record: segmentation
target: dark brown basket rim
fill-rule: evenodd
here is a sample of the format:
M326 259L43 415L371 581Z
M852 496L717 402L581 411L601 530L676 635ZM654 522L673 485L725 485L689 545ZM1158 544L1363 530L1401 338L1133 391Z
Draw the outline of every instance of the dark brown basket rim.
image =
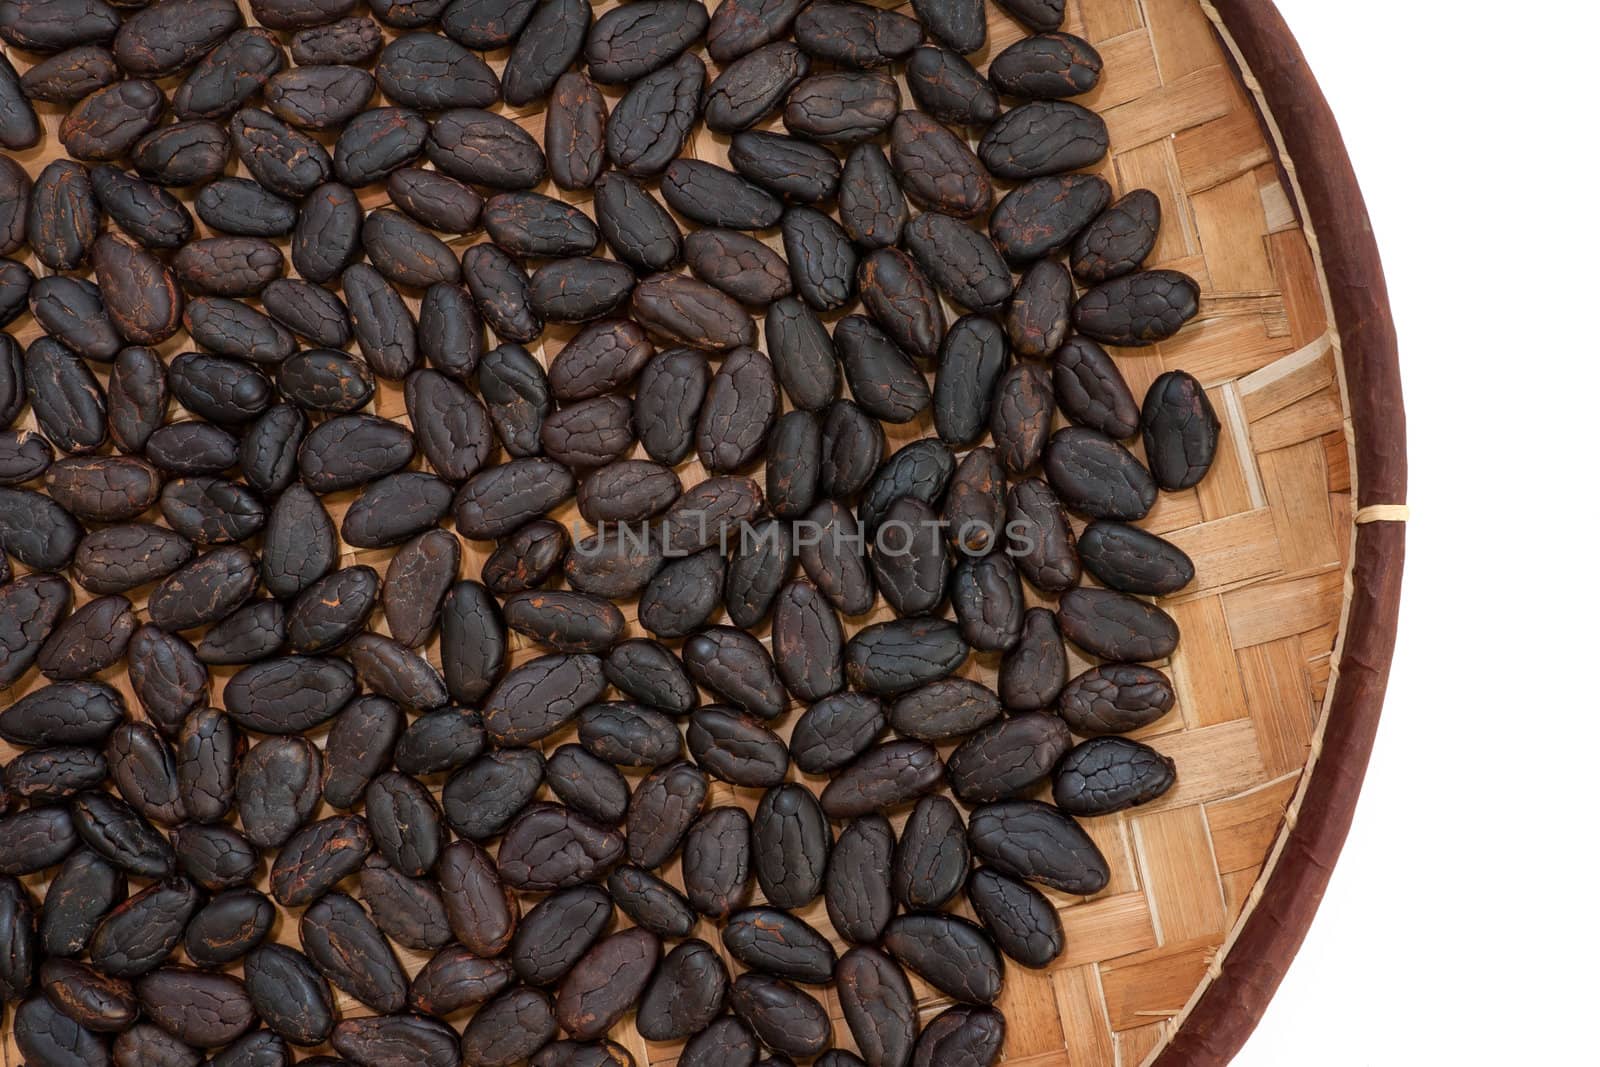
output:
M1198 1067L1228 1063L1254 1030L1305 937L1348 832L1375 736L1394 646L1404 553L1404 509L1407 474L1404 415L1396 338L1379 254L1364 201L1333 114L1282 16L1269 0L1201 0L1241 67L1247 89L1257 92L1288 159L1329 291L1342 358L1352 430L1356 495L1356 524L1339 663L1316 761L1257 896L1174 1033L1152 1061L1159 1067Z

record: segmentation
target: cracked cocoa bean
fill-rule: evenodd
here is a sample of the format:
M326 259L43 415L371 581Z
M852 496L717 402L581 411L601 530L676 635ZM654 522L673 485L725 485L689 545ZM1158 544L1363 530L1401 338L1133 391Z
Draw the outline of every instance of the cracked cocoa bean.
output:
M837 157L825 147L784 135L758 130L748 130L734 134L728 150L729 163L737 171L751 181L792 201L815 204L829 199L840 182L841 168Z
M507 190L526 189L542 182L546 169L545 155L531 134L509 119L489 111L478 110L468 105L444 113L433 119L425 145L427 157L439 171L462 181Z
M729 63L706 90L705 119L707 127L715 131L730 134L749 128L777 109L789 91L810 73L810 60L798 46L788 42L774 42L752 51Z
M680 939L687 936L697 921L695 914L682 894L668 883L640 868L629 865L612 872L607 881L608 889L620 909L637 925L662 938Z
M365 111L350 121L340 133L333 148L333 167L339 181L356 188L378 181L420 155L428 133L428 121L418 112L402 107L381 107Z
M1147 346L1167 339L1199 312L1198 282L1183 273L1170 270L1142 270L1111 279L1086 291L1073 309L1074 324L1078 330L1100 343L1127 347Z
M559 187L570 190L592 188L606 164L605 145L608 107L604 97L589 78L578 72L566 72L555 83L546 115L544 145L552 178Z
M988 868L979 868L967 879L966 892L974 911L997 946L1005 955L1028 967L1044 968L1060 955L1066 944L1060 920L1054 906L1042 893L1023 882Z
M959 51L971 52L978 49L922 47L912 52L907 61L906 70L907 83L914 100L923 110L942 122L962 126L988 126L1000 113L999 97L994 88ZM930 27L930 31L938 37L938 31Z
M625 84L634 82L669 63L700 39L707 27L710 18L705 5L694 0L645 0L639 4L610 10L594 22L584 46L584 57L591 77L604 84Z
M645 75L633 83L613 110L606 128L606 152L613 165L633 177L647 177L661 174L683 148L701 111L701 99L706 79L705 63L691 52L686 52L670 64Z
M791 133L825 144L854 144L872 139L886 132L901 108L898 85L884 73L843 71L814 74L803 80L790 92L783 114L784 125Z
M1044 470L1051 484L1069 510L1095 518L1134 521L1144 517L1155 503L1157 487L1153 477L1126 448L1102 433L1085 427L1069 427L1055 433L1051 438L1044 457Z
M454 108L483 108L493 105L500 97L500 80L481 58L449 38L425 32L400 35L384 47L375 69L376 79L386 98L394 104L423 111L444 111Z
M220 177L230 158L230 138L227 130L213 121L198 119L179 122L159 128L140 140L133 148L130 157L137 170L143 177L167 186L186 186L203 183Z
M1070 745L1070 738L1064 723L1055 716L1037 713L1023 713L999 720L983 728L958 746L947 761L947 771L953 790L959 798L970 804L994 801L1022 795L1029 788L1049 775L1051 769Z
M819 1001L783 980L746 972L734 982L729 995L729 1004L738 1016L765 1045L781 1053L807 1059L822 1053L832 1041L832 1025L827 1011Z
M593 16L590 5L580 0L553 0L538 5L520 33L506 62L503 78L503 91L506 102L515 107L522 107L548 96L561 75L570 68L582 52Z
M1051 806L1037 801L1009 801L981 806L970 815L968 830L969 842L976 858L1008 875L1074 894L1090 895L1103 889L1111 877L1108 865L1093 841L1070 817Z
M667 204L681 215L703 226L722 227L739 230L760 230L776 225L783 212L783 206L775 196L732 171L698 160L676 159L668 166L662 178L661 189Z
M855 401L863 411L882 421L899 424L909 422L927 408L931 402L931 394L924 377L901 348L893 342L873 320L859 315L849 315L835 325L833 338Z
M1073 747L1061 760L1055 771L1053 796L1058 806L1069 815L1084 816L1109 814L1152 801L1167 792L1176 781L1176 763L1147 745L1124 737L1107 736L1093 738Z
M1136 270L1153 249L1157 239L1161 220L1161 203L1156 194L1147 189L1138 189L1129 193L1104 210L1077 236L1072 245L1072 269L1075 276L1087 283L1100 283Z
M710 1026L722 1009L730 979L725 966L710 945L698 939L690 939L675 946L660 963L640 999L637 1022L641 1035L652 1041L672 1041L691 1037Z

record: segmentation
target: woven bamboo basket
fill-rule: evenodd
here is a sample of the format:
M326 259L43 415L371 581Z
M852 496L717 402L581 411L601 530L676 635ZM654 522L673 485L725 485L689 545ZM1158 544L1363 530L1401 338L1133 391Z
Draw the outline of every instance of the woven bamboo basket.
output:
M1194 490L1165 494L1143 525L1173 540L1196 561L1197 580L1166 606L1182 626L1182 642L1166 668L1179 692L1176 710L1137 735L1178 761L1178 785L1154 804L1085 823L1111 865L1110 885L1089 899L1051 892L1066 933L1067 951L1045 971L1009 964L1000 1007L1008 1020L1004 1062L1012 1067L1117 1067L1226 1063L1254 1027L1306 932L1349 824L1377 722L1394 636L1406 519L1404 425L1394 337L1369 222L1332 118L1285 24L1266 0L1069 0L1066 29L1091 41L1105 57L1104 81L1081 101L1105 116L1113 150L1097 169L1119 193L1148 186L1162 199L1163 231L1149 263L1190 273L1203 289L1200 317L1159 347L1113 352L1136 397L1164 370L1182 368L1201 378L1223 423L1222 448L1210 476ZM681 1047L643 1041L628 1018L612 1036L644 1066L671 1067ZM1023 28L991 5L989 43L977 66L1023 35ZM61 110L46 107L44 144L16 157L34 174L52 158ZM383 382L372 406L385 417L407 420L400 387ZM727 138L700 130L689 153L725 165ZM754 808L760 793L716 783L710 802ZM547 365L574 331L552 326L532 349ZM463 574L475 577L493 545L464 540ZM393 552L346 549L343 564L366 563L382 571ZM949 1003L913 978L924 1022ZM891 430L891 447L933 432L927 418ZM827 993L838 1047L855 1048L836 999ZM542 140L543 110L506 111ZM0 696L0 708L43 681L35 670ZM971 677L992 680L998 659L982 655L967 664ZM513 665L539 654L526 639L513 634ZM40 332L26 316L10 328L23 345ZM831 934L821 900L800 914ZM5 1067L22 1064L6 1020ZM293 913L276 933L287 944L298 943ZM356 494L327 498L336 522ZM679 471L686 486L704 475L692 458ZM137 704L120 667L106 679ZM233 669L213 667L215 703ZM884 604L846 629L890 617ZM721 949L715 929L704 920L696 934ZM340 994L340 1011L358 1016L367 1010ZM161 349L168 356L189 346L181 333ZM583 527L572 504L552 517ZM543 742L548 751L572 739L570 729ZM382 204L382 189L368 190L366 207ZM413 971L423 960L401 952Z

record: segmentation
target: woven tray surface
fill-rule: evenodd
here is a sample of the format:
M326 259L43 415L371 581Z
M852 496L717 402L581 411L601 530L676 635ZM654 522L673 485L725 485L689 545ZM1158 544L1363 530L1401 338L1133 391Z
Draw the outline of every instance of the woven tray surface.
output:
M1163 720L1134 734L1177 761L1178 783L1159 801L1118 815L1082 820L1112 867L1108 888L1088 899L1044 889L1059 909L1068 947L1048 970L1029 970L1009 961L999 1008L1007 1018L1007 1067L1133 1067L1157 1050L1212 965L1262 873L1308 763L1339 634L1353 520L1347 418L1336 370L1337 349L1314 251L1247 85L1198 0L1068 0L1065 30L1092 41L1104 58L1104 78L1092 93L1073 98L1106 118L1112 151L1096 169L1119 195L1146 186L1162 199L1162 235L1146 266L1180 269L1201 283L1201 313L1174 338L1150 349L1111 349L1136 398L1163 371L1183 368L1203 381L1222 423L1222 446L1209 476L1195 489L1163 494L1142 526L1179 544L1197 564L1194 584L1161 604L1182 627L1181 646L1164 668L1176 683L1177 705ZM645 1042L628 1016L612 1035L642 1064L672 1065L682 1045ZM65 109L39 104L46 135L38 148L12 155L34 175L62 150L54 134ZM991 3L988 46L970 58L978 69L1027 31ZM684 153L727 166L728 138L700 127ZM400 385L382 380L371 409L402 424L408 421ZM529 349L547 366L577 329L551 324ZM761 792L714 781L708 804L755 808ZM934 432L928 414L905 426L887 426L890 449ZM494 545L463 539L462 576L475 578ZM345 547L341 565L368 564L382 573L393 553ZM951 1002L912 976L924 1023ZM825 992L838 1048L856 1048L832 990ZM975 654L961 673L993 684L999 656ZM544 109L515 109L499 107L543 140ZM36 670L0 695L0 708L44 682ZM527 638L512 632L512 667L541 654ZM893 615L880 599L872 613L845 621L847 634ZM122 690L133 716L139 707L121 666L101 679ZM821 898L797 914L832 936ZM24 346L41 332L26 314L8 329ZM336 524L357 494L353 491L323 498ZM706 476L693 457L678 466L686 487ZM212 667L214 704L236 668ZM550 517L588 532L570 502ZM6 1018L4 1067L21 1067ZM182 331L159 349L168 357L192 347ZM547 753L574 739L571 727L540 742ZM359 1016L369 1011L335 990L340 1012ZM275 936L297 944L293 908ZM722 950L714 925L703 919L695 934ZM541 186L592 213L591 198ZM386 202L381 185L362 196L367 209ZM1072 675L1092 665L1069 646ZM424 958L400 949L401 960L414 972ZM645 636L628 602L629 636ZM145 588L129 594L143 620ZM486 238L479 234L456 241L457 251ZM20 72L31 57L7 51ZM0 758L10 760L17 750L0 740ZM781 253L781 240L773 230L762 236ZM796 716L790 713L777 727L785 737ZM26 879L41 899L46 879ZM665 876L681 886L676 859ZM381 611L368 625L386 633ZM799 775L817 792L826 781ZM1048 603L1026 586L1030 605ZM437 638L425 652L438 665ZM487 56L498 71L505 51Z

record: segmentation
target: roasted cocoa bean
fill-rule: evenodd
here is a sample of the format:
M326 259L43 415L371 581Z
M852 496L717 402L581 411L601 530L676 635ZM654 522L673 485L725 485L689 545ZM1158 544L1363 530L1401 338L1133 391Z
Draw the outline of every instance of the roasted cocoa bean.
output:
M814 204L829 199L840 182L841 167L836 156L825 147L783 135L757 130L750 130L734 134L728 152L730 165L749 180L793 201Z
M942 122L964 126L988 126L1000 113L999 97L991 83L975 70L970 62L957 52L970 52L978 50L961 48L946 39L951 48L921 47L912 52L906 66L907 83L913 98L923 110ZM977 6L980 41L984 32L981 4ZM946 6L968 6L964 0ZM939 30L930 25L930 31L939 37ZM927 6L928 0L922 0L921 6Z

